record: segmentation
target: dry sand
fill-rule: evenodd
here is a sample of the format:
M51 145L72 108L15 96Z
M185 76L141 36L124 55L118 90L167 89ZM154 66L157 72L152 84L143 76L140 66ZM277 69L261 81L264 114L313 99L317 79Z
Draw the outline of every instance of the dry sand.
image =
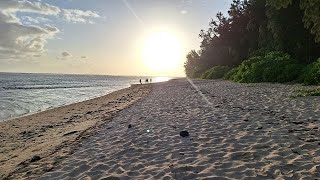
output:
M95 133L80 142L75 150L66 158L56 164L52 170L41 175L30 173L23 177L45 179L301 179L320 179L320 112L320 97L307 97L291 98L292 93L300 85L260 84L241 84L225 81L212 81L198 80L194 81L196 89L186 80L181 79L153 85L150 93L132 106L120 112L110 121L105 121L100 127L95 129ZM183 138L178 134L183 130L187 130L191 136ZM37 164L38 161L30 164Z
M108 121L119 111L127 107L150 92L152 86L146 85L134 85L129 88L114 92L110 94L90 100L61 107L3 122L0 122L0 179L6 178L11 179L15 179L29 176L29 175L42 173L48 171L54 167L54 165L63 160L68 154L72 153L74 146L82 139L93 133L98 126L102 123Z

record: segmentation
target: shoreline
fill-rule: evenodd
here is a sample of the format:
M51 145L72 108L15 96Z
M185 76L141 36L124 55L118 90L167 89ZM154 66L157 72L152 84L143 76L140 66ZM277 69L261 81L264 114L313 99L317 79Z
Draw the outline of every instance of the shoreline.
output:
M145 96L151 91L152 85L148 84L139 85L131 84L132 86L112 92L105 95L86 100L48 109L30 114L28 114L0 122L0 136L2 140L0 143L0 178L9 178L21 173L27 173L30 163L39 157L41 163L37 166L43 171L49 170L54 164L62 159L72 152L73 146L77 144L85 135L93 132L95 128L109 120L120 111L128 107ZM35 169L34 164L31 169Z
M102 95L98 95L87 99L75 101L76 102L66 103L59 106L53 107L55 106L51 106L42 110L41 109L33 112L30 112L19 115L15 117L11 117L6 119L0 119L0 123L3 122L9 121L11 120L15 120L15 119L27 116L32 115L46 111L57 108L66 106L87 101L95 99L101 97L105 96L114 92L129 88L134 85L138 85L136 84L129 84L131 85L114 91L112 91Z

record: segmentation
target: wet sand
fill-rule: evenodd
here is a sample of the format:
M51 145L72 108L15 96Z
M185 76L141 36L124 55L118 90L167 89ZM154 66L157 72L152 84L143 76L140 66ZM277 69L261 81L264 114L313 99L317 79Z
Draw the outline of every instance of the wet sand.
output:
M225 81L194 80L194 86L184 79L154 84L150 93L138 101L134 105L119 112L109 121L105 121L90 134L76 144L71 154L56 163L48 170L35 173L31 168L28 174L16 175L11 177L18 177L46 179L301 179L320 179L320 97L292 97L294 90L302 87L298 85L268 84L241 84ZM180 132L184 130L189 132L189 137L181 137ZM29 166L36 165L42 161L31 162Z
M150 92L152 86L146 85L134 85L129 88L123 89L104 96L86 101L73 104L52 109L35 114L14 119L0 123L0 179L7 178L12 179L26 177L32 174L39 174L51 170L56 164L64 159L68 154L72 153L74 147L82 140L94 132L102 123L110 121L117 112L129 106Z

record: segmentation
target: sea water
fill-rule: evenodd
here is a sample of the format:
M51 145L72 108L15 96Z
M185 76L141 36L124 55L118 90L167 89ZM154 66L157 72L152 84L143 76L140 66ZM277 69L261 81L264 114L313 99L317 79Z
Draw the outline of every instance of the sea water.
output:
M118 76L96 75L75 75L53 74L40 74L18 73L0 73L0 121L6 120L27 114L42 111L47 109L82 101L107 94L130 86L130 84L138 84L140 78L144 81L145 77ZM168 81L171 78L158 78L152 77L153 82Z

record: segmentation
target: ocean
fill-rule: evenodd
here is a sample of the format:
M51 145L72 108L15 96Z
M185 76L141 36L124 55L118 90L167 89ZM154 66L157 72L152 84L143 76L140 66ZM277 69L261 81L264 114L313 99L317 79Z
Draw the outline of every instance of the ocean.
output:
M130 84L138 84L140 78L144 81L145 77L118 76L96 75L76 75L54 74L42 74L20 73L0 73L0 121L3 121L24 115L41 111L48 109L86 100L101 96L130 86ZM152 77L152 82L160 82L169 80L171 78L156 77Z

